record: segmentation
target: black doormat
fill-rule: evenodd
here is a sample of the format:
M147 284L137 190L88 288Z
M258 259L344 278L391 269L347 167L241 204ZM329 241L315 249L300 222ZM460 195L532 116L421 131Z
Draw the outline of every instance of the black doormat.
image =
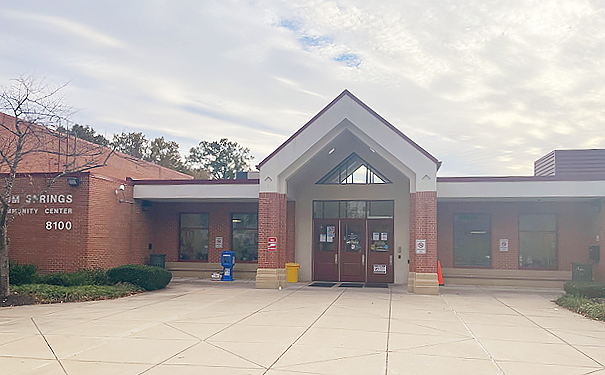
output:
M363 288L365 284L361 283L344 282L340 284L339 287L344 287L359 288Z
M367 282L366 284L365 282L365 287L372 288L388 288L388 283L374 282Z
M337 284L334 282L314 282L308 286L315 287L332 287Z

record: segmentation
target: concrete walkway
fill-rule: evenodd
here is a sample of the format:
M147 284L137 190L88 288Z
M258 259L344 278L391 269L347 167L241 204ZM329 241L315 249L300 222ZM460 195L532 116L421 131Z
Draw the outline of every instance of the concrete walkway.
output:
M0 374L150 374L261 374L274 375L291 374L362 375L379 374L533 374L588 374L605 375L605 323L591 321L559 308L550 301L561 293L555 290L484 289L472 287L444 287L440 296L409 295L403 286L394 286L388 289L320 288L297 284L283 290L256 290L253 283L243 282L226 283L177 279L167 289L116 300L80 303L28 306L0 309Z

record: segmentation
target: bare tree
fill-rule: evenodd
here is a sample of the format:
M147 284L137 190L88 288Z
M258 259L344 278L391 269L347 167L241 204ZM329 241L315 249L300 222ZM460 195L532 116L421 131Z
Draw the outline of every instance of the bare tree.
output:
M104 166L114 151L106 147L77 139L76 133L71 131L69 117L72 112L70 108L65 106L59 92L63 86L52 87L38 81L33 77L22 77L14 80L11 85L0 89L0 118L0 272L0 296L4 297L10 294L9 279L9 249L8 226L13 219L16 211L28 204L27 202L17 202L12 199L15 183L20 173L27 172L47 172L48 177L36 193L40 195L45 193L58 179L68 174L81 172ZM48 160L42 170L35 170L41 165L40 160Z

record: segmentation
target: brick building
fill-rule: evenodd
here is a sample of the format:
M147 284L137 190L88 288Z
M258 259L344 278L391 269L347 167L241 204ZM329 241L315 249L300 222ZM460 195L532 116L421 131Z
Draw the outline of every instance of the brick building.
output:
M598 260L601 234L605 231L605 217L601 208L605 198L605 154L600 150L555 151L536 162L536 176L438 178L439 161L346 90L259 164L257 170L235 180L188 180L173 176L136 175L125 168L120 176L96 177L82 175L80 187L59 186L56 194L68 194L63 190L84 187L85 195L70 194L83 214L82 223L88 230L86 237L74 234L69 242L78 243L87 250L72 254L73 247L47 247L43 262L40 250L29 250L25 239L12 254L18 260L51 264L46 269L69 268L145 261L149 254L166 254L167 265L176 275L205 277L219 269L220 252L229 248L236 252L235 277L255 279L258 288L285 287L285 262L299 262L301 280L404 283L411 292L432 294L438 292L437 259L441 262L446 283L509 285L560 285L571 278L573 263L592 264L595 280L605 280L605 266ZM51 222L52 230L41 230L34 240L43 243L57 235L53 220L43 219L37 226ZM118 184L125 185L124 197L116 197L115 191ZM99 188L90 189L91 181Z
M74 141L72 136L51 131L43 127L31 126L36 135L27 138L28 142L36 142L45 146L26 145L26 149L47 151L28 153L20 163L11 199L11 209L15 216L8 229L10 259L21 263L36 264L41 272L74 271L81 268L112 267L127 263L144 263L148 257L148 218L142 210L142 205L132 199L133 188L128 179L190 179L190 176L116 152L109 157L105 166L61 177L43 194L39 193L64 169L65 163L78 163L84 166L88 161L73 160L75 154L78 160L93 156L102 162L110 153L110 149L81 140ZM0 138L4 147L12 138L7 128L0 126ZM0 120L5 125L14 123L14 118L0 113ZM4 164L0 166L0 178L5 178L7 170Z

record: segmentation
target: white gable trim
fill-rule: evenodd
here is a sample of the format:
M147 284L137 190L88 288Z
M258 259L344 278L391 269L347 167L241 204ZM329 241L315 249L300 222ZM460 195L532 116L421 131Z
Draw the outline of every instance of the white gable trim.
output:
M436 174L439 163L433 157L414 143L410 141L389 126L384 121L346 90L317 116L260 164L260 192L274 192L287 193L286 180L314 156L323 149L343 131L347 129L410 178L410 191L436 191Z

